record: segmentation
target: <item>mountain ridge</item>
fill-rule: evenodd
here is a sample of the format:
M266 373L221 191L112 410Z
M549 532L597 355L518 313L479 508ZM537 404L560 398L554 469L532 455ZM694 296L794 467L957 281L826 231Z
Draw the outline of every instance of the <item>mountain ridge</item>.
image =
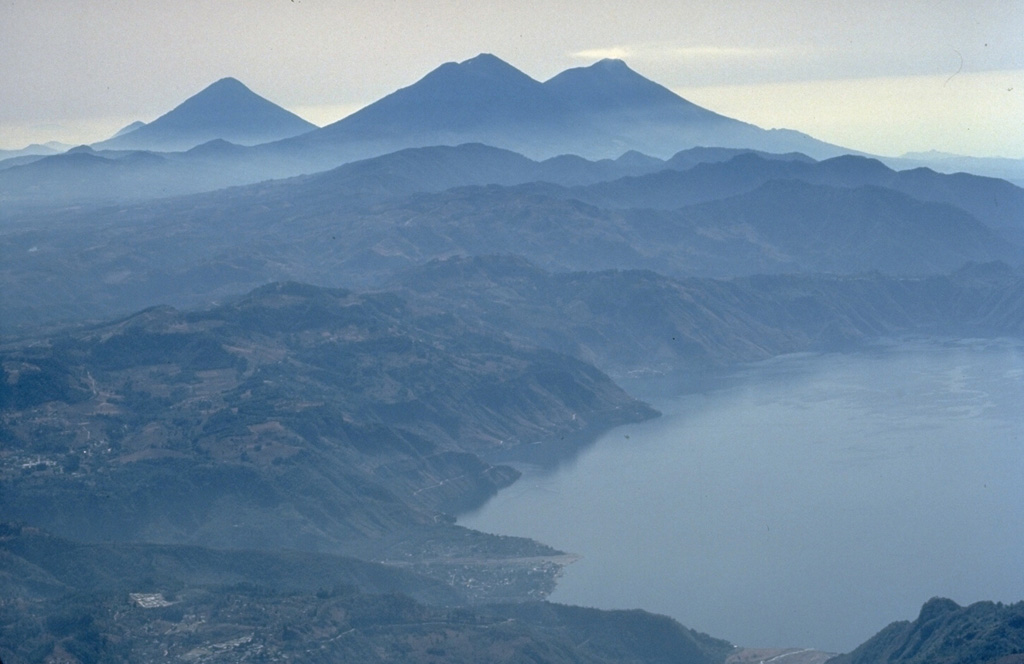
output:
M545 269L645 268L673 276L734 276L758 272L821 271L947 272L969 261L1021 264L1021 248L1005 230L1015 205L1024 210L1024 191L1007 183L978 177L914 173L906 188L891 189L834 174L835 165L741 155L738 162L706 163L682 172L670 170L582 187L573 184L658 167L648 160L593 162L566 157L538 163L515 153L480 145L414 148L314 175L139 205L120 205L113 211L72 210L10 228L0 279L8 299L2 334L12 334L26 324L123 314L159 301L193 307L272 281L292 279L326 285L369 286L425 261L460 254L503 253L510 247ZM161 166L155 154L140 166L84 151L29 166L39 169L74 159L91 163L99 182ZM907 177L871 164L846 170L880 172L888 185ZM813 218L786 215L787 204L813 213ZM723 159L732 153L699 151L699 158ZM19 170L0 171L0 181Z
M1002 603L979 602L963 607L950 599L935 597L926 602L915 620L892 623L852 652L829 660L829 664L1017 664L1024 661L1024 602L1006 605Z
M570 68L541 83L494 55L482 54L464 61L441 64L418 80L325 127L317 128L251 92L235 79L222 78L151 123L92 145L99 150L183 151L218 140L236 144L180 156L163 169L123 174L109 180L88 170L56 176L52 172L27 170L39 157L26 156L0 167L0 195L16 206L93 203L181 194L329 170L342 164L415 147L480 143L514 151L537 161L572 154L591 160L615 159L634 151L666 160L682 150L704 148L804 154L819 160L853 152L787 129L765 129L703 109L634 71L621 60L603 60L585 67ZM257 127L267 113L288 128L268 134Z

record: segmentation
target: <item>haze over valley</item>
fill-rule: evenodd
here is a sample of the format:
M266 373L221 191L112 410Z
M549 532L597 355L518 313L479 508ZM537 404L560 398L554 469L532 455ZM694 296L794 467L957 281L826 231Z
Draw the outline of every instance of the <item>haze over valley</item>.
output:
M222 78L159 115L85 147L55 145L0 157L0 653L4 662L266 661L633 662L1013 662L1024 656L1024 600L1019 571L1024 375L1024 168L979 159L970 173L928 154L884 159L788 129L766 129L701 107L612 57L536 80L493 54L446 63L338 121L319 128L232 78Z

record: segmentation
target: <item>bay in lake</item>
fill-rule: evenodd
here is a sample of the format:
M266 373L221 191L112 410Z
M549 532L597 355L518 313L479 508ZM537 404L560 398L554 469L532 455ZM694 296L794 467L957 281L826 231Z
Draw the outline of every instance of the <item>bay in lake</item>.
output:
M551 601L606 608L640 608L674 617L687 626L744 646L798 646L847 652L893 620L913 619L927 599L942 595L963 604L981 600L1024 601L1024 345L1009 341L905 344L856 354L788 356L750 367L713 390L650 401L665 414L654 421L613 429L571 462L554 469L521 467L525 476L474 513L460 516L460 524L487 532L528 536L582 557L565 570Z

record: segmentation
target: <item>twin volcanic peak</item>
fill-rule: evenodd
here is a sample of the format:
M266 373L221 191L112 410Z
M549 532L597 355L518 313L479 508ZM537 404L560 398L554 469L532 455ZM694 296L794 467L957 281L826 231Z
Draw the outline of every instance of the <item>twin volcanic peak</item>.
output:
M183 151L212 140L219 139L243 145L253 145L288 138L316 129L315 125L254 93L238 80L230 77L217 81L149 124L130 125L111 138L93 146L100 149L123 149L169 151Z
M680 150L698 145L751 148L778 152L799 151L819 159L849 152L795 132L767 131L696 106L670 90L636 73L620 60L602 60L590 66L567 70L542 84L493 55L483 54L463 62L443 64L414 84L393 93L355 113L317 131L285 142L295 145L350 150L357 159L410 147L478 142L513 150L536 159L571 153L589 158L614 158L631 149L665 158Z

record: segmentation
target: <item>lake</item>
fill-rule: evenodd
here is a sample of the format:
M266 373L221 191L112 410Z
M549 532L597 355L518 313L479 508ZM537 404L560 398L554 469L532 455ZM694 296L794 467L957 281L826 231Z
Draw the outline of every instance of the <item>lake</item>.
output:
M982 600L1013 602L1024 597L1024 344L999 340L903 343L860 353L788 356L744 368L710 391L647 399L665 414L658 420L612 429L570 462L553 469L522 467L523 477L476 512L461 516L458 523L487 532L527 536L582 557L566 568L551 601L603 608L640 608L672 616L685 625L743 646L797 646L848 652L890 622L915 619L922 603L936 595L964 604Z

